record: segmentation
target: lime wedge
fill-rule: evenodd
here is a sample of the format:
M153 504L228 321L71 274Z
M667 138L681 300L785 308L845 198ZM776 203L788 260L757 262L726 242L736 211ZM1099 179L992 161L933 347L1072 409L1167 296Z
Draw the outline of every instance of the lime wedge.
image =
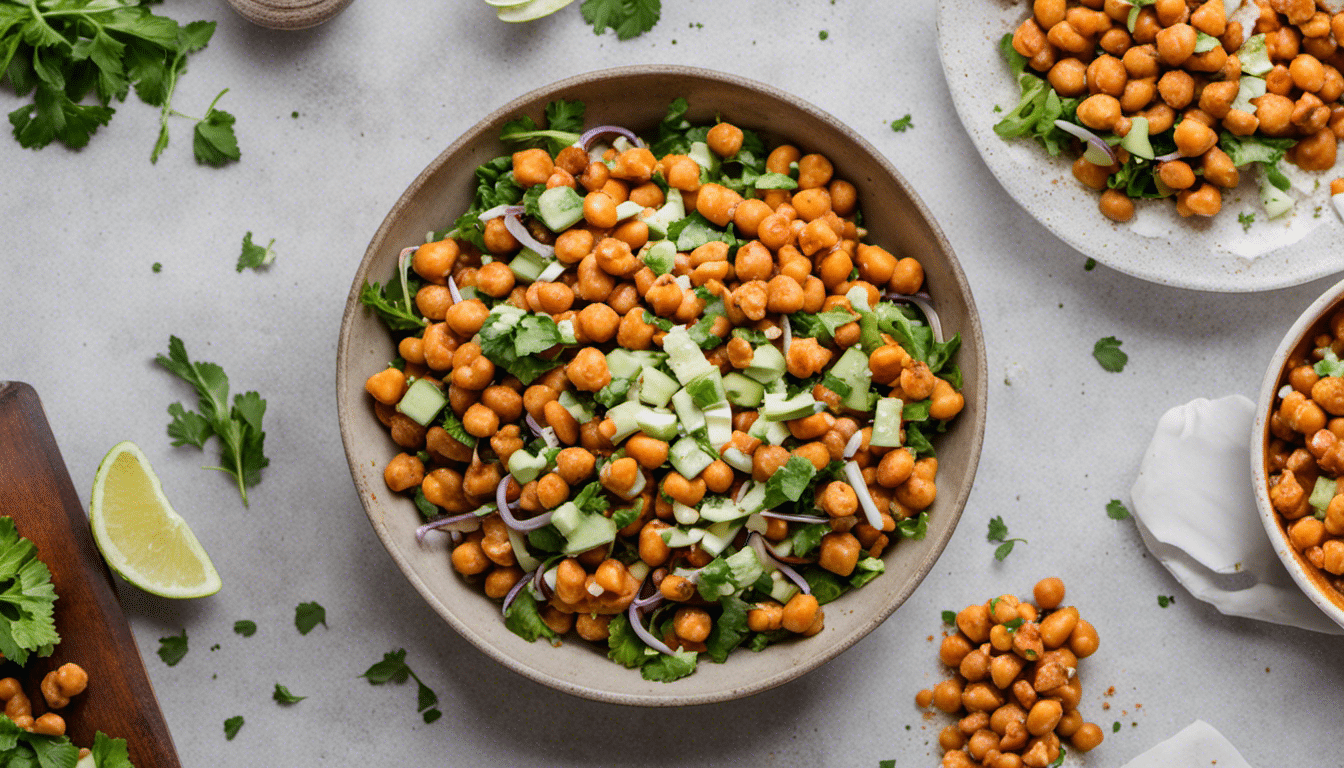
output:
M133 442L125 441L114 446L100 463L95 478L90 505L90 521L94 539L108 565L128 582L152 594L170 598L194 598L212 595L221 588L221 580L209 557L183 518L174 511L166 498L146 456Z

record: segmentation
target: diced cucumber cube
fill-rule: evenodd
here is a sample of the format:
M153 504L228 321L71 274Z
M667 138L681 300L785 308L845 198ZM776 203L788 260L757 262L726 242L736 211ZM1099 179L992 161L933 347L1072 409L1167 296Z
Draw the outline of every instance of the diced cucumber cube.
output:
M577 529L583 520L584 514L574 502L564 502L553 511L550 523L554 526L561 535L567 537Z
M722 459L730 466L739 471L747 473L751 472L753 468L753 462L752 457L735 447L730 446L722 450L721 455Z
M772 585L770 592L771 598L781 603L786 603L794 597L797 593L801 591L794 583L786 578L776 569L770 576Z
M760 383L738 372L734 371L723 376L723 385L726 397L731 404L745 408L756 408L762 401L765 389Z
M851 386L851 392L843 398L842 402L846 407L860 411L867 411L871 386L871 373L868 356L856 346L847 349L829 372Z
M636 422L640 430L649 436L665 441L670 441L676 437L678 433L679 423L675 414L664 411L657 411L647 408L636 414Z
M688 479L695 478L714 461L715 457L711 456L704 451L693 437L685 436L672 445L669 451L669 460L678 473Z
M524 450L517 450L510 457L508 463L508 471L520 485L536 479L547 466L547 461L543 455L533 455Z
M750 547L744 547L726 558L725 561L733 575L733 581L737 584L745 586L755 583L764 573L764 568L754 549Z
M524 248L508 263L517 280L525 282L534 282L547 266L549 262L531 249Z
M699 165L712 173L719 166L720 161L717 155L711 151L706 142L691 142L687 155Z
M785 423L770 421L764 418L758 418L748 430L748 435L771 445L780 445L791 435Z
M764 505L766 492L766 485L763 483L754 483L736 504L745 513L749 513L754 514L764 509Z
M700 512L694 507L689 506L680 502L674 501L673 506L673 515L677 522L682 525L692 525L699 521L700 517Z
M708 408L725 401L726 397L723 384L722 376L716 367L697 376L686 384L685 389L690 393L693 403L700 408Z
M701 503L699 511L700 517L708 521L716 523L735 520L745 516L747 512L739 507L731 498L725 497L712 496L704 499Z
M717 522L707 528L699 543L700 548L712 555L718 556L730 545L743 525L732 521ZM751 552L751 548L745 548L744 551ZM729 561L734 556L730 556Z
M681 425L682 430L688 434L704 426L706 422L703 411L695 405L690 394L683 389L678 391L672 396L671 401Z
M551 232L561 233L583 219L583 209L584 199L570 186L558 186L545 190L537 200L541 220Z
M901 447L900 431L902 422L903 401L898 398L882 398L877 401L870 441L871 445L882 447Z
M653 367L645 366L641 371L641 378L639 390L639 399L651 405L661 407L666 406L672 397L679 390L679 384L674 378Z
M704 411L704 417L710 444L716 448L721 450L723 446L731 441L732 435L732 408L726 401Z
M639 358L627 350L618 347L605 355L609 371L614 379L630 379L638 375L643 365Z
M764 399L764 403L760 410L761 417L768 421L781 422L800 418L811 415L815 412L814 406L817 402L810 392L801 392L791 397L786 398L771 394L767 394Z
M511 528L506 528L514 555L519 566L526 572L531 572L540 566L541 562L531 555L527 548L525 536L521 533Z
M412 383L396 406L396 410L404 414L422 426L428 426L437 416L448 402L447 397L440 388L427 379L421 378Z
M594 418L594 414L593 410L583 403L578 400L570 391L566 390L560 394L558 400L561 405L581 424L587 423Z
M571 555L579 554L604 544L614 541L617 531L615 524L611 519L599 514L584 515L579 525L566 538L567 542L564 548L564 553Z
M715 366L708 362L698 344L692 339L684 326L675 326L664 336L663 349L668 355L668 363L676 377L684 386L696 377L711 370L715 370Z
M751 364L743 372L748 376L764 384L781 379L786 370L786 362L782 353L771 344L764 344L755 348Z
M607 413L608 418L612 419L616 426L616 432L611 439L612 443L616 444L622 441L627 437L640 429L638 421L640 414L648 410L646 406L634 401L627 401L611 408Z
M640 216L649 228L651 238L665 238L667 233L667 227L673 222L684 218L686 214L684 202L680 190L670 189L666 193L665 204L652 214L647 216ZM675 256L675 247L672 255ZM658 274L666 274L665 271ZM659 271L655 267L655 272Z
M617 221L623 221L643 213L644 208L641 204L627 200L620 203L616 206Z
M705 534L705 529L696 527L691 528L673 527L659 531L660 536L668 546L673 548L690 546L699 542Z

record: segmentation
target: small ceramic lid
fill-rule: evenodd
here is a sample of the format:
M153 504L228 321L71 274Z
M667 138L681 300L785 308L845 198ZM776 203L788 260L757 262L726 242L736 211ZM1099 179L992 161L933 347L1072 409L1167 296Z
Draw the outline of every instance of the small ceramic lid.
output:
M309 28L322 23L339 14L352 0L228 0L229 4L242 16L252 22L268 28L292 30Z

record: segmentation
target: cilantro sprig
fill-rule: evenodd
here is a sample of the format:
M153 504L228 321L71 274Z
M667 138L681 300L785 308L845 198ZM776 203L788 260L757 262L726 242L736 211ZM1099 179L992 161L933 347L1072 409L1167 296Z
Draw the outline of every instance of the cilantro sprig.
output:
M215 30L215 22L197 21L182 26L171 18L155 15L147 5L122 2L43 3L0 0L0 70L20 97L31 95L33 100L8 114L15 138L25 148L42 148L56 140L73 149L85 146L99 127L107 125L115 111L111 102L125 100L132 86L143 102L161 108L160 130L150 158L155 162L168 143L168 117L181 114L172 109L172 98L178 78L186 71L186 57L206 47ZM212 106L197 124L197 161L215 166L239 158L230 116ZM202 133L207 137L210 151L201 146ZM83 103L91 93L98 103Z
M277 256L272 246L276 243L273 237L265 247L252 243L252 232L248 231L243 238L241 252L236 265L236 272L242 272L246 267L255 270L269 266Z
M441 712L437 708L438 700L436 695L410 668L405 662L406 649L399 649L384 654L383 660L374 664L361 676L369 680L370 684L377 685L390 682L401 684L409 678L414 679L417 685L417 708L426 724L432 723L441 717Z
M325 608L316 602L303 602L296 607L295 618L295 625L301 635L306 635L320 623L327 628Z
M159 638L160 646L156 653L169 667L174 666L182 660L188 652L188 640L186 631L184 628L180 634Z
M580 8L584 20L593 26L595 34L601 35L608 29L614 30L619 40L626 40L636 37L653 28L659 20L661 11L661 0L584 0Z
M1128 355L1119 348L1123 342L1111 336L1102 338L1095 343L1093 351L1093 356L1104 370L1115 373L1122 372L1128 361Z
M247 488L259 483L261 470L270 463L264 452L264 432L261 426L267 403L256 391L235 395L231 408L228 402L229 382L221 367L213 363L190 361L181 338L170 336L169 356L157 355L156 361L169 371L192 384L199 394L198 412L186 410L180 403L173 403L167 410L173 418L167 430L176 447L187 443L201 449L212 435L220 439L220 466L207 468L223 471L235 477L244 506L248 505Z
M48 657L60 638L56 630L53 617L54 605L57 598L47 566L37 558L37 550L33 542L20 536L12 517L0 517L0 654L20 665L25 664L30 653Z
M987 541L1000 543L994 554L996 560L1002 561L1013 551L1015 543L1029 543L1024 538L1008 538L1008 527L1000 515L990 519L988 526Z
M278 704L287 705L294 704L307 698L307 696L296 695L290 692L287 687L276 682L272 697Z

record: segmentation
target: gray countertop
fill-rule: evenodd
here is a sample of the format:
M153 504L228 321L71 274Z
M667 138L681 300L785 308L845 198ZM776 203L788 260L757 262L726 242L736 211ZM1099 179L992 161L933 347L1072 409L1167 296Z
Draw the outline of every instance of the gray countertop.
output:
M429 765L758 765L933 766L944 717L924 718L912 699L944 674L936 658L939 614L1005 592L1027 593L1038 578L1057 574L1102 638L1101 650L1083 664L1083 716L1102 724L1107 740L1086 762L1117 766L1199 717L1221 729L1254 765L1336 762L1344 682L1337 638L1222 615L1188 595L1144 548L1132 523L1107 519L1106 501L1125 499L1156 421L1167 408L1200 396L1254 395L1265 363L1292 321L1331 281L1255 295L1217 295L1165 288L1095 267L1024 214L986 170L957 120L938 62L933 2L665 0L659 26L631 42L593 36L575 5L530 26L508 26L474 0L360 0L322 28L286 34L253 27L220 2L185 0L155 8L181 21L216 19L219 29L177 85L175 108L198 116L221 88L231 88L219 106L236 115L242 161L216 171L191 158L191 120L172 120L172 142L156 165L149 164L159 112L132 97L82 151L25 149L0 136L6 263L0 286L0 378L25 381L37 388L84 502L101 456L118 440L134 439L150 456L167 492L212 555L226 586L210 599L173 603L120 584L120 593L176 743L186 766ZM369 527L352 486L337 430L333 381L337 331L353 271L383 216L416 174L460 133L514 96L574 73L634 63L676 63L717 69L774 84L839 117L889 156L937 218L966 270L984 323L990 380L989 419L977 482L956 534L923 585L882 627L825 667L781 688L738 702L669 711L623 708L575 699L531 682L492 662L441 622L400 574ZM268 400L266 449L271 461L245 510L227 478L200 470L214 457L168 444L166 406L196 396L152 362L174 333L192 355L222 364L236 392L255 388ZM441 700L442 720L422 724L410 685L372 687L357 675L396 647ZM247 231L280 254L265 272L233 270ZM999 514L1025 543L1000 563L985 539L987 521ZM1131 361L1121 374L1106 373L1090 356L1102 336L1118 336ZM292 624L296 604L312 599L326 606L328 625L301 637ZM155 655L159 638L186 629L191 652L171 669ZM277 681L308 699L282 708L270 699ZM239 713L248 721L236 739L225 742L221 723ZM896 134L887 124L908 112L914 129ZM231 631L245 617L260 627L249 639ZM6 87L0 110L20 103Z

